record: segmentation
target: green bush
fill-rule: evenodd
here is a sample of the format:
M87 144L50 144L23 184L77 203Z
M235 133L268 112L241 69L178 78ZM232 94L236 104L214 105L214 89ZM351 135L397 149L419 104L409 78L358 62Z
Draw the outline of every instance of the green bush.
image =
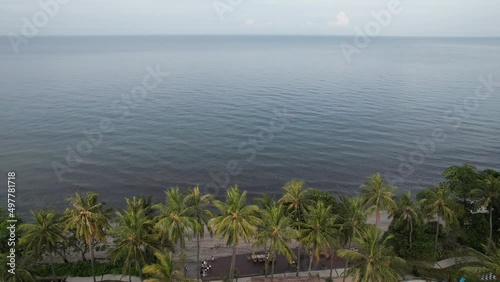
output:
M54 264L54 268L57 276L64 276L83 277L87 277L92 276L92 272L91 265L90 261L79 261L81 262L62 263ZM100 276L106 274L112 274L119 275L121 274L122 266L120 265L109 263L95 263L96 276ZM35 266L34 273L41 277L48 277L52 275L51 268L49 264L42 264Z
M464 225L460 229L461 234L460 239L464 241L460 243L467 246L478 250L482 250L481 244L486 244L487 242L489 230L488 215L486 214L465 214L463 218Z
M392 234L393 238L387 242L395 251L398 256L408 260L414 260L433 261L434 259L435 248L434 244L435 240L435 224L427 224L415 226L412 237L412 246L410 249L409 238L409 231L403 228L397 230L392 223L386 235Z

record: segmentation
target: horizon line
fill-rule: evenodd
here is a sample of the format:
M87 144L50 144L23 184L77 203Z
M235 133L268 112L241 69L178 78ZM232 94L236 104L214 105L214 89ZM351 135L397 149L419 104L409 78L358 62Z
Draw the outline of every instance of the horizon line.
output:
M247 37L266 36L307 37L347 37L350 38L359 36L357 35L343 35L321 34L303 34L299 33L295 34L288 34L284 33L270 34L265 33L259 34L224 33L197 34L183 33L176 34L172 33L173 34L47 34L34 36L35 38L40 37L140 37L157 36L155 37L182 36L217 36L221 37L225 36L229 37L232 36ZM478 39L482 38L486 39L489 38L493 39L500 38L500 35L489 36L479 35L378 35L371 38L451 38L469 38ZM0 37L9 37L9 34L0 34Z

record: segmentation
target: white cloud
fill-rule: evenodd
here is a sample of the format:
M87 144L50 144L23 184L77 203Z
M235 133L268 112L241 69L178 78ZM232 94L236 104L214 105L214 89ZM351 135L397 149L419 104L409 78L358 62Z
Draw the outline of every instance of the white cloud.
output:
M256 22L252 19L247 19L245 23L246 26L248 27L252 27L255 23Z
M331 21L327 24L330 26L348 26L350 22L350 20L349 18L344 11L340 11L337 15L335 21Z

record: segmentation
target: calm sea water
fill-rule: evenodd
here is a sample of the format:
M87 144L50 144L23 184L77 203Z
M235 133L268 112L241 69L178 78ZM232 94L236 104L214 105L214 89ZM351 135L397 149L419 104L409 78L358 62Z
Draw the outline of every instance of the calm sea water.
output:
M500 169L500 87L487 99L477 100L473 91L481 84L478 77L492 75L494 81L500 81L500 39L469 39L379 38L346 61L339 47L342 42L353 44L353 38L268 36L262 37L173 36L164 37L42 37L33 39L15 55L4 37L0 45L0 169L4 180L8 171L17 171L18 201L21 211L50 206L58 208L65 198L77 191L96 191L111 205L122 203L124 196L150 194L161 200L165 188L177 185L184 187L200 184L213 193L223 194L225 184L237 183L253 195L279 193L282 185L292 178L305 179L309 186L344 194L353 194L366 177L378 171L392 178L397 177L402 190L417 190L442 180L442 172L446 167L467 162L482 168ZM67 149L86 151L84 131L97 130L102 120L111 122L113 131L103 133L100 143L58 178L52 166L67 165ZM131 99L125 107L131 89L142 84L147 65L171 73L141 101ZM416 144L442 134L441 141L432 141L436 148L430 153ZM130 114L122 116L126 108Z

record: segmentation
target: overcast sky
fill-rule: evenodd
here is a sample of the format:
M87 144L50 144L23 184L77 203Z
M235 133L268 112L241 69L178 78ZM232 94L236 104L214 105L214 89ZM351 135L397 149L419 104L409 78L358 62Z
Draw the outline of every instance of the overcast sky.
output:
M387 3L391 0L57 0L70 3L59 6L59 11L40 28L39 35L93 35L122 34L312 34L353 35L356 26L362 29L373 19L371 12L387 9ZM500 0L400 0L403 10L401 14L393 16L389 25L382 30L382 35L393 36L500 36ZM34 15L43 10L39 4L56 0L0 0L0 34L4 35L12 32L20 34L24 23L23 18L32 21ZM228 6L232 3L234 7Z

